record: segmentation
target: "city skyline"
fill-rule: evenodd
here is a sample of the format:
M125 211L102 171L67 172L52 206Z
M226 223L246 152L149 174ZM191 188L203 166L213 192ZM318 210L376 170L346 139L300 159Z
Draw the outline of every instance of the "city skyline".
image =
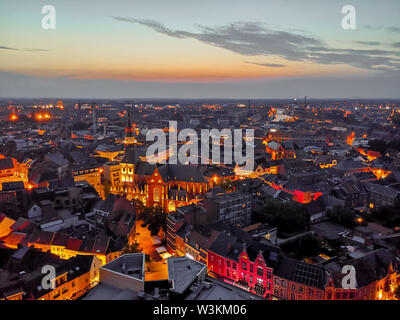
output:
M38 1L23 4L19 1L3 1L1 5L0 82L0 97L33 98L59 97L64 98L285 98L307 96L313 98L399 98L398 85L400 78L400 26L397 19L400 8L398 1L386 1L379 3L372 1L353 1L352 5L356 8L356 30L344 30L341 26L343 2L311 1L300 3L289 1L255 2L221 1L217 4L207 1L201 3L176 1L149 1L145 3L137 1L98 2L96 6L75 1L52 1L56 11L56 30L44 30L41 26L41 8L48 3Z

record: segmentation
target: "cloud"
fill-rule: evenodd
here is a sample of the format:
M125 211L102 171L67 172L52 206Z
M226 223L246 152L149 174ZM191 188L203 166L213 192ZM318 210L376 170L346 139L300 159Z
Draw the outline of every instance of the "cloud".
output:
M0 46L0 49L7 50L12 50L17 51L20 50L15 48L4 46Z
M394 33L400 33L400 27L391 26L387 27L381 26L376 26L367 25L363 26L364 29L372 31L384 31Z
M387 27L384 29L390 32L396 33L400 33L400 27Z
M381 42L377 41L356 41L354 42L362 45L373 46L377 46L381 45Z
M115 20L125 22L139 24L147 27L159 33L172 37L180 39L195 39L206 44L225 49L244 56L274 56L283 58L289 61L297 61L312 62L322 64L344 64L363 69L386 71L389 70L400 70L400 65L399 52L387 50L372 50L340 49L331 47L327 45L321 40L315 37L296 33L279 30L272 30L266 27L262 23L252 22L238 22L223 26L212 27L197 25L198 32L191 32L183 30L173 30L168 28L156 21L139 19L128 17L111 17Z
M45 49L35 48L31 48L21 49L10 47L0 45L0 51L1 49L4 50L16 51L33 52L46 52L51 50Z
M260 63L248 61L245 61L246 63L255 65L268 67L272 67L277 68L284 67L286 66L282 64L266 63Z

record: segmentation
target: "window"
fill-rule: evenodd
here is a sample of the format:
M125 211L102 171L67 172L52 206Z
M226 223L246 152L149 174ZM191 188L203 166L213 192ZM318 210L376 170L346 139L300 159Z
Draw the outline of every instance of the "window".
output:
M247 270L247 263L246 262L242 262L242 270Z
M233 263L232 266L235 271L236 269L236 263Z
M262 267L257 267L257 275L262 277L263 275L263 271Z
M267 279L271 279L271 278L272 274L271 276L271 271L267 271Z
M230 267L230 261L227 261L227 267Z
M175 203L172 201L170 201L169 204L169 212L173 212L176 211Z
M160 193L158 188L155 188L154 191L153 199L155 202L159 202L160 200Z
M253 273L253 265L251 263L250 268L250 272Z

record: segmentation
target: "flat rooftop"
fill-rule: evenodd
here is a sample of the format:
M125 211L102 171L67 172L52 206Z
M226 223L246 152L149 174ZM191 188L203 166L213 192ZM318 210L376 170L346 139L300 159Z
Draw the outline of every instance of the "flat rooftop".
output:
M119 288L106 284L102 283L93 288L88 293L82 300L138 300L138 293L128 289L123 290Z
M231 285L220 280L215 279L208 276L205 281L197 290L186 297L185 300L262 300L262 298L260 297L245 291L240 288Z
M103 266L102 268L108 270L128 276L137 279L144 281L145 274L144 269L145 262L144 257L145 257L143 253L135 253L131 254L125 254Z
M203 270L207 268L206 265L191 259L187 257L172 257L167 259L168 269L168 279L173 282L173 288L170 290L177 293L182 294L186 289L190 287L193 282Z

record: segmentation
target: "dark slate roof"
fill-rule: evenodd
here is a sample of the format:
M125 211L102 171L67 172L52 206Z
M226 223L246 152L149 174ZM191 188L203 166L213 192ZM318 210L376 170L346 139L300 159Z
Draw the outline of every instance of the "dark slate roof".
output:
M135 174L138 175L144 175L151 176L153 173L156 166L151 164L147 162L142 161L138 161L135 168Z
M110 238L105 236L97 236L95 240L95 242L92 249L92 253L99 253L106 254L109 247ZM114 250L117 251L119 250Z
M136 145L126 145L125 148L124 152L124 156L121 162L124 163L132 164L136 164L140 159L138 154Z
M199 168L199 166L192 165L172 164L166 164L161 166L157 169L165 182L171 180L178 181L195 182L199 183L206 182L204 178L203 173Z
M399 196L400 192L393 188L387 186L383 186L378 184L372 183L366 183L366 185L365 186L368 191L372 192L385 196L395 197Z
M279 255L280 251L278 247L261 243L257 241L251 241L250 243L246 245L246 251L251 261L255 261L258 255L261 253L268 267L272 267L274 268L277 264L279 259Z
M224 232L221 232L218 237L213 243L208 250L223 257L227 256L228 252L231 250L232 246L236 242L236 238L229 235ZM238 256L241 252L241 250L238 250Z
M358 259L349 262L349 264L354 266L356 270L357 287L361 288L375 281L379 280L383 278L387 275L388 269L391 263L396 264L395 256L390 250L384 249L380 249L373 251L362 257Z
M118 199L118 196L113 194L108 194L105 200L101 201L100 205L99 205L98 209L103 211L106 212L111 212L112 209L116 200Z
M14 164L11 158L2 158L4 159L0 159L0 170L4 170L14 168Z
M279 277L287 280L292 281L320 289L324 289L328 281L329 275L327 271L323 266L314 264L310 264L300 261L284 256L279 256L278 262L274 270L274 274Z
M360 161L348 160L343 160L345 161L341 161L336 167L337 170L343 170L345 171L353 169L359 169L367 167L364 163Z
M325 210L325 205L324 201L322 197L320 197L315 200L305 205L305 207L308 212L311 216L322 212Z
M50 245L54 236L54 232L40 231L36 231L31 237L29 240L29 243L40 244L46 245Z
M28 230L26 231L32 230L34 225L28 220L22 217L19 217L17 221L11 226L11 229L15 231L23 231Z

